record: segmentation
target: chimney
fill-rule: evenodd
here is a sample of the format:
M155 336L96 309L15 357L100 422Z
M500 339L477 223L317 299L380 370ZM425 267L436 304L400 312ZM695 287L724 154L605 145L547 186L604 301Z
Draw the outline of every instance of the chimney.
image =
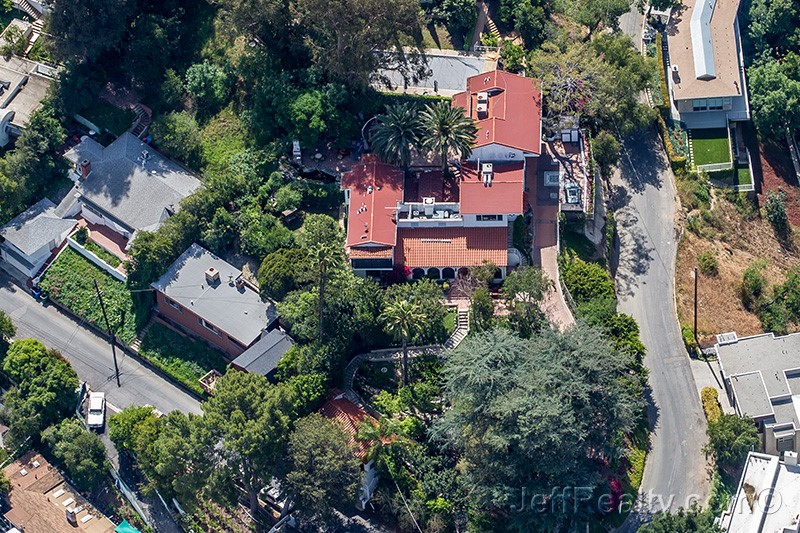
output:
M79 164L79 169L80 177L82 180L87 178L91 171L92 170L91 163L88 159L83 159Z
M219 283L220 279L220 275L218 270L213 267L209 267L205 272L205 279L209 286L213 286Z
M245 285L245 284L244 280L240 277L235 280L235 284L236 288L240 290L244 289Z

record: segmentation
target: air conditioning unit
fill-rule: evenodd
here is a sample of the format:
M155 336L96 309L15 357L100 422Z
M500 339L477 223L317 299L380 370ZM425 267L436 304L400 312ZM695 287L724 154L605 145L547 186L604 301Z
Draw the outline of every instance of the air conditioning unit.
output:
M491 186L493 178L493 163L481 163L481 179L485 187L486 186Z
M486 103L488 104L489 97L488 92L481 92L477 93L477 102L480 103Z
M479 116L486 115L488 114L488 103L483 103L479 102L476 107L477 112Z
M423 197L423 204L426 205L434 205L435 203L435 198L433 197Z

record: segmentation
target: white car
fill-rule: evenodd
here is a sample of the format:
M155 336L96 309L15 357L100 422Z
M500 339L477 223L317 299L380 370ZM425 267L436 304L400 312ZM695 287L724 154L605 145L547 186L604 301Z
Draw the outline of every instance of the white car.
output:
M294 140L292 144L292 148L293 148L292 152L294 161L299 164L302 163L302 155L300 143L298 140Z
M104 427L105 417L105 393L101 392L92 392L89 397L89 404L87 422L88 427L94 429L101 429Z

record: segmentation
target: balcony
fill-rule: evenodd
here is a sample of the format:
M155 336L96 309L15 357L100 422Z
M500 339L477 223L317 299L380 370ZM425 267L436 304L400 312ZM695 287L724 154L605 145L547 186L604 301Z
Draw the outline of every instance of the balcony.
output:
M410 223L428 222L437 223L436 225L440 225L450 223L456 223L460 224L462 220L459 203L453 202L436 202L434 198L423 198L423 202L407 202L398 204L397 217L398 225L407 226L411 225Z

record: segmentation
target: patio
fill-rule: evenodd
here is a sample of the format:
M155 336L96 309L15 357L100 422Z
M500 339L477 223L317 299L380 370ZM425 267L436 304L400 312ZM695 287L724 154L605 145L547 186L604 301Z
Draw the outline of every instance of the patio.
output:
M127 274L123 263L130 258L125 251L129 241L121 235L115 232L106 226L90 223L80 215L75 216L78 222L77 231L84 227L88 229L89 233L87 241L82 245L88 250L93 253L100 259L116 270L123 274ZM71 237L75 240L75 232Z

